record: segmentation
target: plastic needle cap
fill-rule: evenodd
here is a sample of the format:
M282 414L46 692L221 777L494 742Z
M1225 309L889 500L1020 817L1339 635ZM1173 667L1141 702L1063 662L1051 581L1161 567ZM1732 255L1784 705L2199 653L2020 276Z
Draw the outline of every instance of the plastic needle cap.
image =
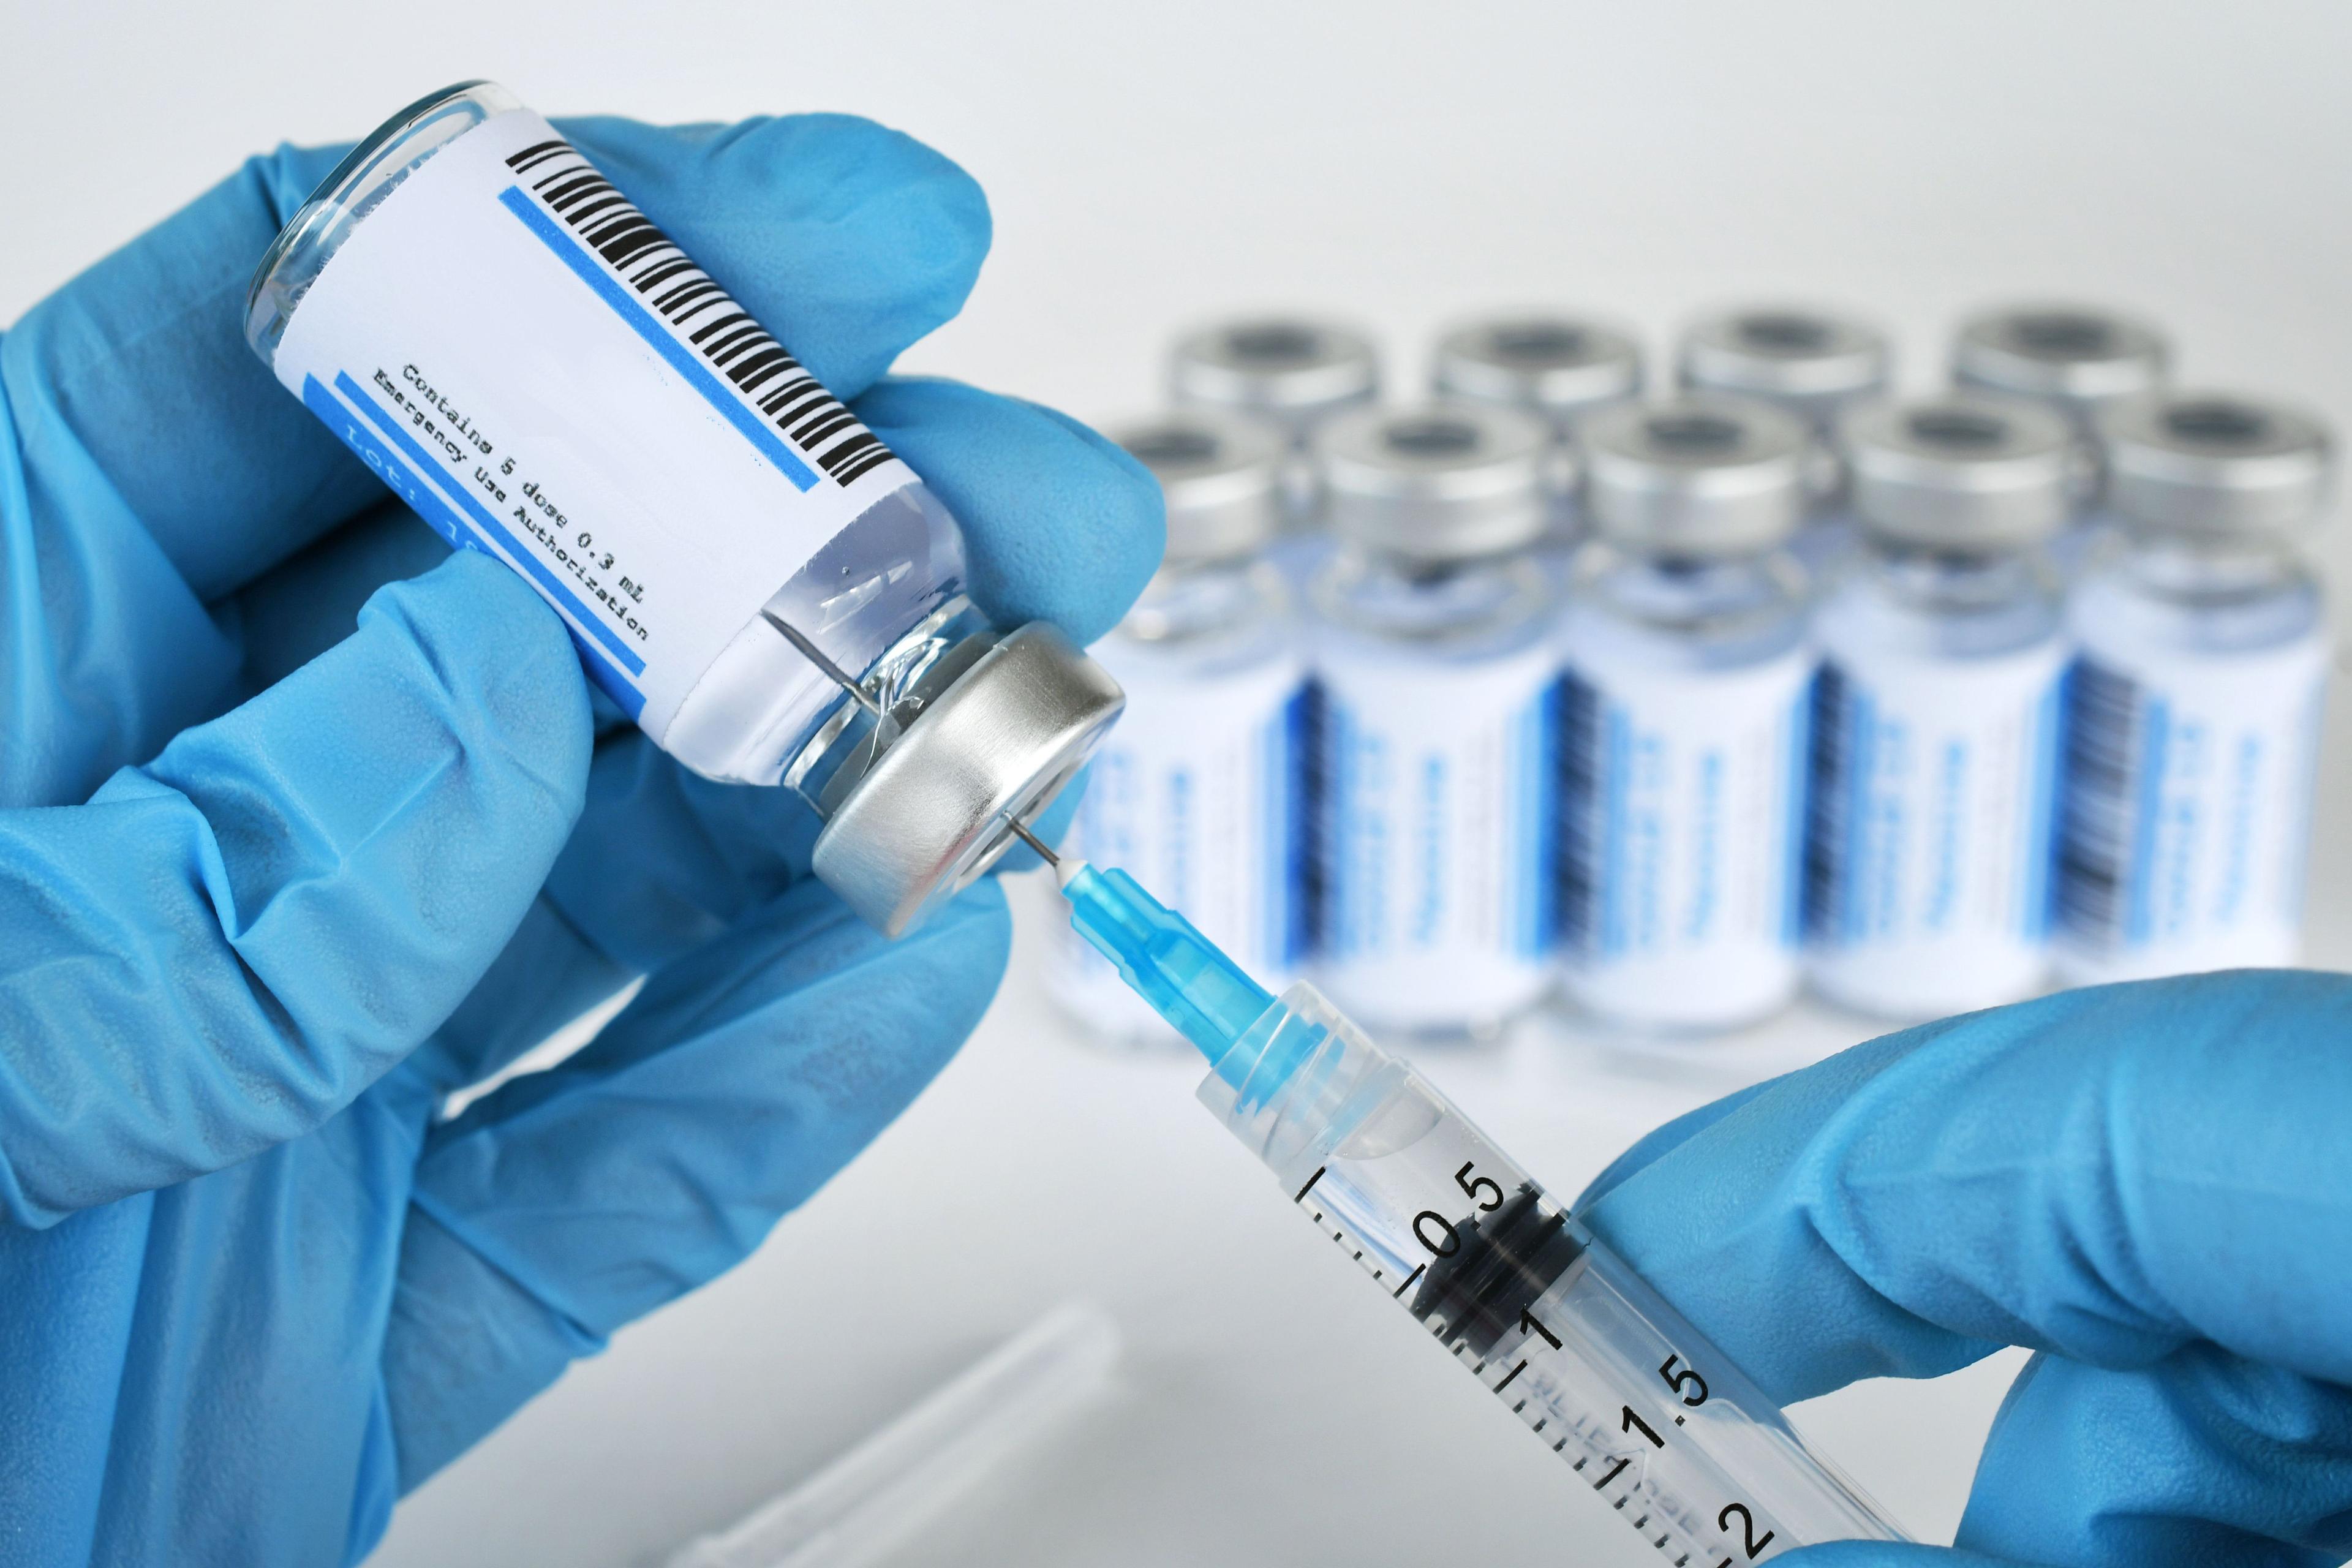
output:
M1114 964L1127 984L1215 1064L1275 1003L1275 999L1181 916L1158 902L1122 869L1099 870L1082 861L1065 861L1056 868L1066 897L1071 904L1073 927Z

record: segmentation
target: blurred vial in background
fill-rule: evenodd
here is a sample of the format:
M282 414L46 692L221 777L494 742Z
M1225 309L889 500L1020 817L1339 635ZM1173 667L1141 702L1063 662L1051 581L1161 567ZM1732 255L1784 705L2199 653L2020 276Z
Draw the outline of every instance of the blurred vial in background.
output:
M1464 322L1443 335L1436 347L1432 366L1432 389L1440 399L1455 398L1519 409L1549 424L1557 445L1549 480L1551 543L1563 546L1577 535L1578 472L1573 439L1578 426L1586 416L1639 395L1644 384L1644 363L1640 342L1630 331L1591 317L1523 312Z
M1549 637L1553 588L1531 552L1545 535L1549 428L1513 410L1457 403L1351 414L1326 427L1316 441L1330 524L1341 549L1313 583L1312 658L1322 704L1317 847L1321 869L1322 984L1335 1001L1370 1026L1427 1037L1491 1035L1549 986L1550 719L1556 672Z
M2068 618L2079 652L2069 687L2068 741L2057 879L2057 954L2063 977L2082 984L2224 967L2290 965L2297 957L2303 875L2328 646L2319 585L2296 548L2328 498L2333 442L2320 423L2287 405L2229 395L2175 392L2131 401L2104 414L2110 504L2124 535L2095 560L2071 595Z
M1640 1030L1706 1030L1753 1021L1786 1005L1798 984L1798 881L1811 672L1802 573L1782 550L1803 512L1812 432L1794 418L1754 401L1696 395L1601 414L1582 426L1587 513L1599 540L1580 564L1560 626L1567 669L1559 721L1559 911L1569 994L1590 1012Z
M1280 475L1286 449L1279 434L1265 425L1190 409L1112 432L1159 479L1167 501L1168 538L1165 563L1121 625L1091 651L1129 689L1127 716L1097 751L1065 853L1129 869L1272 990L1288 984L1306 942L1305 671L1290 591L1263 554L1281 526ZM1080 1024L1125 1042L1180 1039L1066 922L1058 921L1051 984L1055 999Z
M1894 1018L1926 1019L2011 1000L2035 990L2044 975L2063 647L2057 584L2039 551L2065 518L2074 436L2055 414L2021 402L1957 396L1863 409L1841 429L1866 548L1834 576L1815 608L1815 640L1823 664L1816 686L1804 896L1809 977L1822 995L1851 1008Z
M2140 318L2101 308L2065 303L2024 303L1984 311L1964 320L1956 336L1952 354L1952 379L1958 389L2025 398L2045 405L2073 424L2079 443L2073 478L2071 521L2053 540L2048 553L2063 576L2072 579L2099 538L2112 530L2106 509L2097 424L2101 410L2158 390L2168 378L2172 347L2161 330Z
M1376 350L1369 336L1344 324L1299 317L1265 315L1200 328L1179 340L1171 357L1170 386L1176 404L1222 410L1269 423L1285 434L1292 456L1284 468L1282 492L1289 525L1300 531L1311 526L1316 505L1315 474L1307 446L1319 426L1341 413L1372 403L1379 393L1380 373Z
M1807 515L1790 547L1807 570L1817 573L1857 541L1847 485L1834 439L1838 423L1850 410L1889 395L1893 358L1888 339L1879 329L1858 318L1804 306L1757 303L1696 320L1684 332L1675 355L1678 383L1686 390L1755 398L1770 404L1803 422L1816 440L1809 467Z

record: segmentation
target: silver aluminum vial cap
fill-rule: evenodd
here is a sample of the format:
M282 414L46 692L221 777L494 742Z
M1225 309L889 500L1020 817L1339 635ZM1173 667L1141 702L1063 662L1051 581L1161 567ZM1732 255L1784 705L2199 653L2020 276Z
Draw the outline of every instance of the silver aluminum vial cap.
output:
M1805 506L1811 432L1798 417L1760 402L1695 394L1648 405L1629 405L1596 414L1579 433L1584 457L1586 512L1602 538L1644 553L1705 556L1751 553L1774 547L1792 533Z
M2101 405L2156 390L2168 375L2171 347L2161 331L2141 318L2101 308L2058 302L2021 304L1981 312L1963 321L1954 342L1951 374L1960 386L2043 400L2063 407L2076 419L2087 421Z
M1277 423L1297 440L1335 412L1373 399L1380 382L1377 354L1369 337L1349 326L1304 317L1265 316L1234 321L1196 330L1179 340L1171 363L1171 386L1175 401L1253 414Z
M905 729L835 808L814 844L813 868L856 912L888 937L911 931L985 871L1015 842L1007 825L1042 810L1073 777L1124 706L1124 693L1109 675L1048 623L1031 623L1003 636Z
M1891 351L1887 335L1868 321L1804 305L1757 304L1727 310L1697 320L1685 330L1677 353L1677 377L1684 388L1766 400L1823 429L1848 408L1886 393L1891 374Z
M2151 529L2216 539L2280 531L2313 521L2328 498L2334 477L2334 439L2317 417L2277 401L2207 391L2169 391L2126 401L2104 412L2099 423L2106 451L2108 501L2129 521Z
M1853 504L1865 529L1882 539L1931 550L1965 554L2027 548L2052 535L2068 513L2075 434L2068 422L2051 410L2014 400L1955 394L1934 399L1864 407L1849 415L1840 425L1840 438L1851 476Z
M1372 551L1431 564L1465 561L1531 546L1542 538L1548 524L1545 482L1553 439L1549 428L1528 415L1483 404L1443 403L1405 409L1367 409L1343 416L1320 430L1313 443L1330 528L1338 537Z
M1644 383L1644 361L1640 342L1632 333L1612 324L1587 317L1542 313L1502 315L1463 323L1445 333L1437 345L1433 368L1433 388L1438 395L1517 407L1565 426L1587 410L1635 396Z
M1166 564L1185 565L1244 557L1265 548L1281 530L1283 520L1280 486L1285 447L1276 433L1263 423L1202 409L1182 409L1112 429L1111 437L1151 471L1164 493L1167 518Z

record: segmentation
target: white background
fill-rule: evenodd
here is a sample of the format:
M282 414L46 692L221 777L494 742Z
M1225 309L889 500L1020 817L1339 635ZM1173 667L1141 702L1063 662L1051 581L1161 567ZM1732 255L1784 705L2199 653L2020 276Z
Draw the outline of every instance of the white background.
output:
M1769 293L1863 305L1900 334L1906 383L1932 384L1949 320L1969 303L2025 290L2120 301L2172 327L2188 379L2275 390L2352 415L2352 10L2323 4L1714 5L917 4L216 5L163 8L5 1L0 11L0 321L278 139L343 140L446 79L490 75L551 114L599 109L676 120L831 108L871 114L949 151L989 189L999 242L969 313L908 360L1107 417L1154 398L1160 350L1178 324L1247 303L1304 303L1360 318L1384 335L1401 384L1440 320L1494 303L1554 301L1620 313L1658 338L1704 303ZM910 1559L1045 1563L1644 1563L1647 1553L1290 1213L1265 1176L1191 1101L1189 1064L1089 1057L1043 1010L1031 977L1034 924L1003 1002L931 1093L738 1274L631 1332L403 1508L380 1564L639 1563L796 1480L1053 1300L1087 1292L1113 1308L1133 1345L1120 1396L925 1536ZM1809 1012L1678 1068L1623 1057L1547 1023L1493 1054L1431 1064L1456 1099L1555 1187L1568 1192L1649 1122L1754 1075L1864 1036L1861 1023ZM1799 1413L1811 1432L1918 1532L1947 1540L2009 1361L1921 1389L1866 1385ZM2340 744L2332 744L2315 869L2314 959L2352 956Z

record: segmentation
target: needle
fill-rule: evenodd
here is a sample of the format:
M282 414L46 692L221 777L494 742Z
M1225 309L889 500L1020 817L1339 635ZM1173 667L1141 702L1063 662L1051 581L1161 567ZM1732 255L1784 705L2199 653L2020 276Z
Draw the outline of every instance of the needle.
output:
M1058 868L1061 862L1056 853L1039 839L1018 818L1007 821L1010 830L1042 858L1050 867Z
M873 697L865 690L861 684L837 665L800 631L772 613L762 610L763 617L825 675L845 689L858 705L878 719L883 717L882 709Z

